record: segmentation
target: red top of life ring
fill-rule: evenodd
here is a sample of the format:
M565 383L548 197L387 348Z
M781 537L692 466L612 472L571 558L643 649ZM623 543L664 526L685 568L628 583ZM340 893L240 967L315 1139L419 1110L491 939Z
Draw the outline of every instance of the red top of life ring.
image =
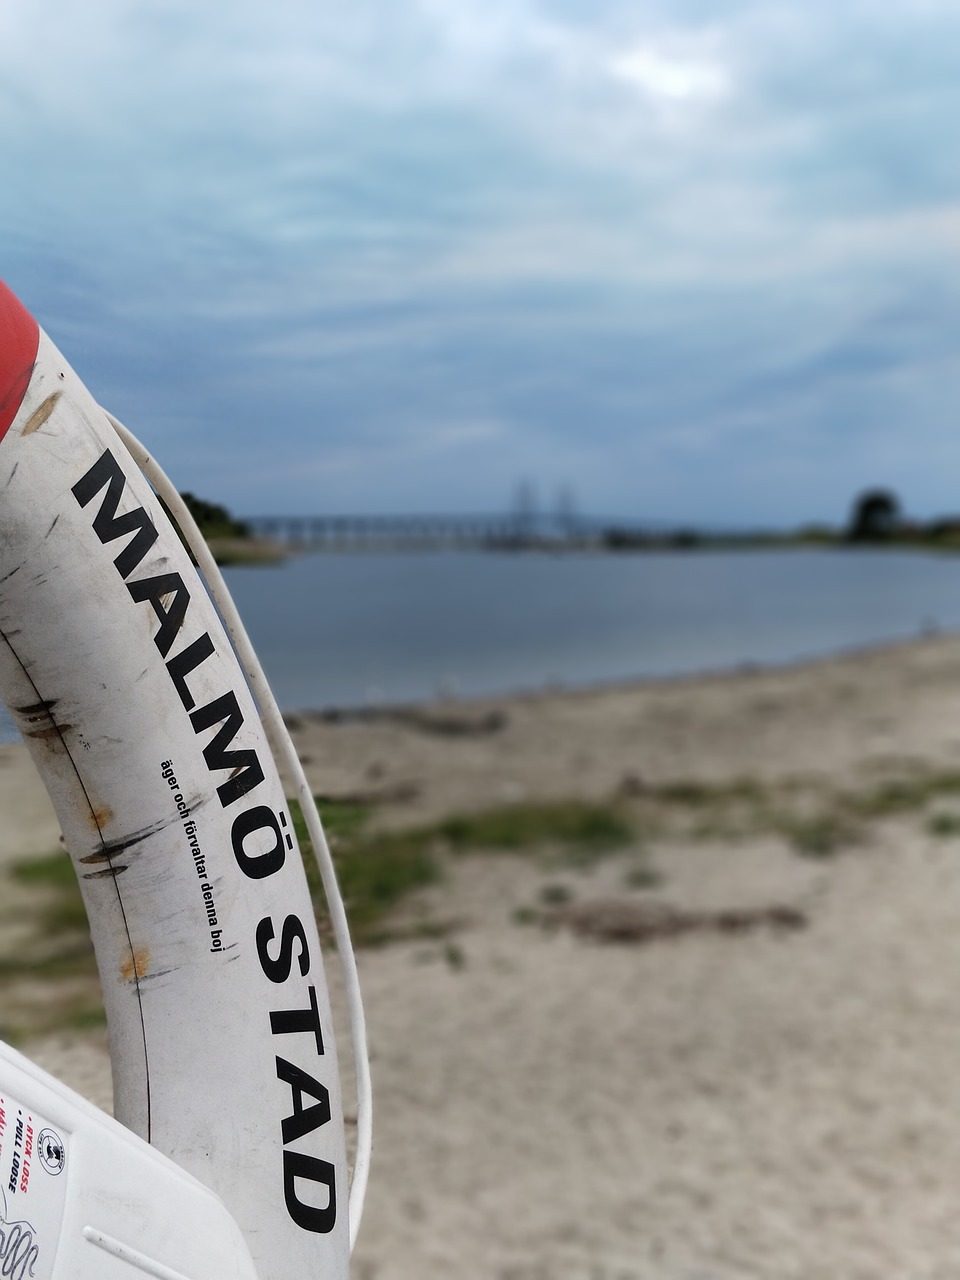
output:
M4 436L17 414L27 390L37 354L39 342L39 325L4 283L0 280L0 440Z

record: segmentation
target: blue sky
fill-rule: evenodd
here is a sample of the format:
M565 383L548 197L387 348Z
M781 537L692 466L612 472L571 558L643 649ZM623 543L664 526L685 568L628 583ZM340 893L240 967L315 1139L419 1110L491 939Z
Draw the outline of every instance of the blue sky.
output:
M144 439L178 484L246 513L501 510L525 480L548 510L566 489L583 512L729 525L842 521L857 490L885 483L916 516L960 510L960 154L960 8L931 0L618 3L614 0L419 0L402 2L99 0L93 10L69 0L8 0L0 9L0 269L100 399Z

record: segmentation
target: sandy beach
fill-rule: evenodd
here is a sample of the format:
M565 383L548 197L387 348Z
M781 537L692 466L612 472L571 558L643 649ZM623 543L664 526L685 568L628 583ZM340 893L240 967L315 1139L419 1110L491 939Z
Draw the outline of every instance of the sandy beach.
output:
M359 1280L861 1280L947 1280L960 1274L960 637L938 637L792 668L337 716L303 713L289 721L316 792L368 812L372 833L421 832L441 874L400 903L385 941L359 951L376 1093L374 1169L352 1275ZM0 872L3 876L0 954L26 936L41 891L10 877L14 863L55 849L59 828L23 747L0 747ZM104 1028L55 1029L22 1027L23 1050L103 1106L111 1104ZM457 849L452 815L532 813L547 833L516 844ZM629 831L608 848L566 849L549 824L564 807L583 802ZM7 1009L40 1007L50 996L42 980L0 993Z

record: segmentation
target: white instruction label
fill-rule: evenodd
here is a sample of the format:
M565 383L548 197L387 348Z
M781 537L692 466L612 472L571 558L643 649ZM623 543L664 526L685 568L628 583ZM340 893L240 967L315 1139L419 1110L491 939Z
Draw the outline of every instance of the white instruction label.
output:
M68 1136L7 1094L0 1093L0 1276L7 1280L49 1280L59 1239L66 1195L68 1152Z

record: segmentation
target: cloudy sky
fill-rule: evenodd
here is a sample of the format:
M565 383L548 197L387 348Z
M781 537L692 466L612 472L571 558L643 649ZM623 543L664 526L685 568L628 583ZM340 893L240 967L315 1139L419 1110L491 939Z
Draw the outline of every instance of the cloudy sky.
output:
M524 480L547 509L567 490L582 512L731 525L839 521L864 485L889 484L917 516L960 509L960 7L935 0L669 0L351 0L170 0L6 1L0 8L0 272L103 402L141 436L179 484L243 513L505 510Z

